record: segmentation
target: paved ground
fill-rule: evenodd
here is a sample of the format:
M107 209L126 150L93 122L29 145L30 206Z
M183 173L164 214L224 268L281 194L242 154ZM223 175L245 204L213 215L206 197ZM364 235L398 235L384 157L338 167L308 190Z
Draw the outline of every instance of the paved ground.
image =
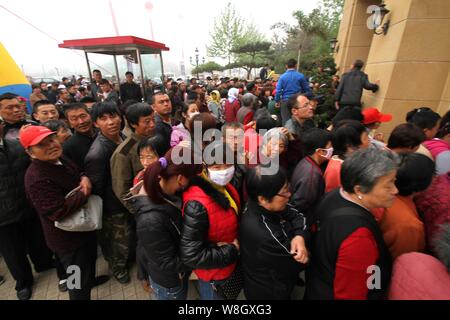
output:
M148 300L153 298L149 293L145 292L140 281L137 280L136 271L136 266L133 266L130 273L131 279L130 283L123 285L118 282L112 277L109 281L102 285L91 290L91 298L94 300ZM32 300L69 300L68 293L61 293L58 289L58 280L55 269L40 273L34 273L34 282ZM0 285L0 300L17 300L15 288L15 282L9 272L2 258L0 258L0 275L3 275L6 281L3 285ZM108 274L108 266L105 260L100 255L97 261L97 275L101 275ZM195 281L190 281L188 295L188 300L195 300L199 297ZM298 299L303 296L303 288L296 287L293 297ZM244 299L242 292L238 300Z

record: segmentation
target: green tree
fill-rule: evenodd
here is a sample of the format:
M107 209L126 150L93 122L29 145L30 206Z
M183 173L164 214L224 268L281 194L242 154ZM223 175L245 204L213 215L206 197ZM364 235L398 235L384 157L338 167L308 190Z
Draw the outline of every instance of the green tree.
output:
M219 64L211 61L204 64L199 65L198 68L194 68L191 73L193 74L206 72L211 73L214 71L220 71L224 70L224 67Z
M211 39L210 44L207 48L208 56L215 57L226 58L230 64L231 63L232 53L232 49L242 43L242 38L245 33L245 25L243 19L241 18L232 4L228 2L225 8L215 20L213 31L210 35Z
M253 42L248 42L233 48L232 52L236 55L236 61L233 63L226 66L225 65L225 69L239 68L243 68L247 73L247 79L249 79L251 75L251 71L255 68L263 67L271 57L273 53L270 49L272 43L265 41L255 41Z

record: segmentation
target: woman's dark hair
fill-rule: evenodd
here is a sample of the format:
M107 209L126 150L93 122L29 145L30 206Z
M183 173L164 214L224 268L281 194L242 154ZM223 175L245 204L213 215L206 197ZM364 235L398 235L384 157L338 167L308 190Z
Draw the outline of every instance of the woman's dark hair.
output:
M426 138L424 132L419 127L412 123L404 123L396 126L389 137L387 147L390 149L403 148L407 148L412 149L420 145Z
M97 119L101 117L105 114L113 115L117 114L118 115L122 118L121 114L117 106L114 102L99 102L95 104L94 104L91 112L91 116L94 123Z
M423 108L419 108L413 109L414 110L408 112L406 117L406 121L415 124L422 129L427 129L429 130L434 128L439 120L441 118L439 114L427 107L421 107Z
M288 181L286 173L284 169L280 167L276 173L272 175L262 174L262 165L249 169L246 181L246 185L248 194L251 200L258 202L258 196L262 196L270 202L279 192Z
M267 131L273 128L277 127L277 122L270 116L261 116L256 119L256 131L259 132L259 130L267 130Z
M42 124L42 125L46 127L55 133L61 128L69 129L67 125L64 121L53 119L55 120L49 120Z
M191 149L183 148L176 154L183 158L186 152L190 154L190 164L180 163L182 164L175 164L172 160L172 149L171 149L165 153L164 160L160 160L153 163L148 166L144 173L144 187L150 199L154 202L160 204L164 203L163 193L159 183L161 179L168 179L177 175L182 175L189 179L199 174L202 170L202 165L198 165L194 164L194 158ZM166 164L164 167L162 163Z
M126 111L126 118L130 128L134 133L135 129L132 125L138 125L139 121L140 118L149 116L153 114L153 109L149 104L145 103L136 103L129 106Z
M437 134L436 133L436 138L440 138L440 139L450 134L450 111L448 111L442 118L441 120L440 127Z
M235 160L234 157L234 153L227 143L222 140L215 140L208 144L205 148L203 155L203 160L206 166L220 164L234 164Z
M399 156L400 162L396 177L395 184L401 196L408 196L416 192L423 191L428 188L432 181L435 171L435 165L433 161L424 155L416 153L401 153Z
M201 136L203 137L206 131L210 129L216 129L217 127L217 122L215 117L209 113L207 113L203 112L194 116L191 120L191 124L189 130L191 136L193 140L195 136L194 133L195 123L201 122L201 130L202 128ZM198 143L202 144L202 141L198 141Z
M138 155L140 154L141 150L143 150L149 148L159 157L165 155L169 148L166 141L163 136L162 136L158 134L157 135L144 139L142 139L139 143L137 150Z
M357 148L362 144L361 137L362 133L366 131L366 127L359 122L354 120L344 120L339 122L337 126L333 128L332 135L332 142L334 150L334 153L343 159L349 147Z
M311 128L306 131L302 136L302 140L305 152L306 155L310 156L314 154L318 148L324 149L331 140L332 136L329 131L317 128Z
M341 121L346 120L354 120L360 122L362 122L364 118L360 108L351 106L346 106L337 113L332 120L332 124L335 128Z

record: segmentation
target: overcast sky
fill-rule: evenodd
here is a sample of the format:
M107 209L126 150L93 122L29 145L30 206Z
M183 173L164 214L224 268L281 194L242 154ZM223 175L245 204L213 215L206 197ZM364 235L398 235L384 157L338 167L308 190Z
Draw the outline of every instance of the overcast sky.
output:
M74 51L58 48L57 43L64 40L112 36L116 35L111 16L109 0L0 0L0 40L19 66L23 68L27 75L40 76L55 76L58 69L60 76L72 74L88 74L82 51ZM223 9L228 1L206 0L111 0L115 13L119 35L131 35L151 40L151 24L153 28L154 40L165 43L171 51L162 53L167 70L177 73L184 50L184 63L189 66L189 56L193 56L195 48L199 48L201 57L206 55L206 46L210 40L209 33L213 30L214 19ZM272 35L270 26L279 21L293 24L292 12L299 9L309 12L317 5L318 0L258 0L230 0L235 6L242 17L248 22L253 21L262 33L270 40ZM3 9L8 9L45 32L55 40L38 31ZM100 64L107 62L109 58L96 55L90 59Z

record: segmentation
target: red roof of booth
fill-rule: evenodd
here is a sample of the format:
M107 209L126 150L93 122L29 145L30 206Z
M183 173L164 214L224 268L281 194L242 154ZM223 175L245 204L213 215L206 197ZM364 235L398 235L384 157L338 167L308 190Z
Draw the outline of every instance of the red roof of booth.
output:
M94 53L111 54L116 54L118 55L126 53L131 50L139 49L142 54L156 54L162 51L168 51L170 50L165 44L132 36L118 36L114 37L94 38L86 39L64 40L63 43L58 45L61 48L76 49Z

